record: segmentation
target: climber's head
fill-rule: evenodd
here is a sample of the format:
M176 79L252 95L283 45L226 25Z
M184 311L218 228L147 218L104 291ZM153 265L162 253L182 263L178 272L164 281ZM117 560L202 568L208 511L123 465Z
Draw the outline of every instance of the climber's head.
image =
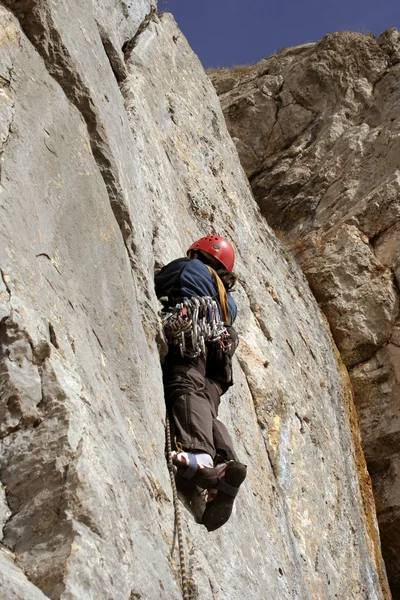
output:
M192 257L197 253L201 253L204 257L209 258L209 263L216 268L221 267L225 268L228 272L232 272L235 259L235 252L230 242L226 239L220 236L214 235L210 235L202 238L192 244L187 252L188 256Z

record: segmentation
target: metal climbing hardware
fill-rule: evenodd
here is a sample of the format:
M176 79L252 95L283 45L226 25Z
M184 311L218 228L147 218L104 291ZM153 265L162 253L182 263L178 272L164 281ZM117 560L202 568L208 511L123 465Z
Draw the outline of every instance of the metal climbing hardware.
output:
M186 298L175 306L162 314L162 323L168 344L178 346L182 357L193 359L201 355L206 356L206 344L210 342L218 343L224 353L231 349L231 342L229 334L221 318L218 304L216 300L209 296L201 297L195 296L190 298Z

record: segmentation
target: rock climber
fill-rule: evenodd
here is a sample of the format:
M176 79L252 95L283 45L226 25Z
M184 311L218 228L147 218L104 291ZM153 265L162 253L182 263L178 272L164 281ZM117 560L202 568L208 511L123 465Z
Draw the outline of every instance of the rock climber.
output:
M186 355L178 345L171 343L163 367L163 379L166 403L174 444L173 461L176 468L175 476L177 487L189 503L199 489L207 491L207 502L201 520L209 532L219 528L229 519L238 490L246 476L246 466L238 460L227 428L217 419L221 395L232 385L232 356L238 344L238 337L232 325L236 317L237 307L230 292L236 280L233 270L235 255L231 242L220 236L210 234L193 243L187 251L187 257L177 259L164 266L155 276L156 293L164 305L164 314L178 306L184 306L181 301L203 301L208 308L211 298L216 303L219 320L224 332L216 339L206 341L205 350L197 356Z

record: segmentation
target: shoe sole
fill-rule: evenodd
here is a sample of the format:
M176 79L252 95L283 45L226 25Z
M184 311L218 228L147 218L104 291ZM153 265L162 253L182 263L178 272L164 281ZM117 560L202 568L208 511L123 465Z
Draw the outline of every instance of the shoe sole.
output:
M220 490L219 489L216 498L208 503L207 504L203 515L202 522L206 527L209 532L216 530L227 522L231 515L235 498L236 497L228 494ZM225 482L234 488L238 489L245 479L247 472L247 467L241 463L237 462L229 467L229 463L225 475Z

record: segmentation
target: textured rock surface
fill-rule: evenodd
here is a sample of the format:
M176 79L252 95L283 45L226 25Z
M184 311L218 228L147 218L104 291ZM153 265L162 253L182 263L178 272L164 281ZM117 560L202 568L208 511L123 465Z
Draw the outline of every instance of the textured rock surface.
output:
M27 579L22 570L17 567L14 563L15 556L14 558L11 553L0 549L0 588L2 591L3 598L10 600L21 600L22 598L32 600L45 600L47 597L34 585Z
M268 221L290 246L303 267L315 295L328 318L336 342L346 364L350 367L362 429L364 446L374 480L385 555L394 594L400 599L400 485L398 476L400 423L400 382L397 364L400 257L399 227L400 137L400 35L394 28L378 37L347 32L327 35L320 42L283 50L251 67L211 73L211 78L219 93L229 130L233 136L257 201Z
M226 128L214 89L170 16L157 17L149 3L120 3L129 13L108 13L105 2L73 4L16 1L1 9L1 124L0 264L1 500L2 542L13 554L14 563L2 556L1 595L17 598L148 600L181 598L175 554L171 560L173 510L164 453L164 405L159 354L163 348L152 281L154 266L182 255L190 241L211 229L231 237L238 251L238 326L242 339L236 362L236 386L223 400L222 417L229 426L242 459L249 464L249 474L228 525L210 535L185 512L184 532L192 598L215 600L270 597L300 599L382 599L390 597L381 558L372 495L361 449L346 372L336 357L326 324L300 271L260 217ZM138 14L148 13L138 31Z

